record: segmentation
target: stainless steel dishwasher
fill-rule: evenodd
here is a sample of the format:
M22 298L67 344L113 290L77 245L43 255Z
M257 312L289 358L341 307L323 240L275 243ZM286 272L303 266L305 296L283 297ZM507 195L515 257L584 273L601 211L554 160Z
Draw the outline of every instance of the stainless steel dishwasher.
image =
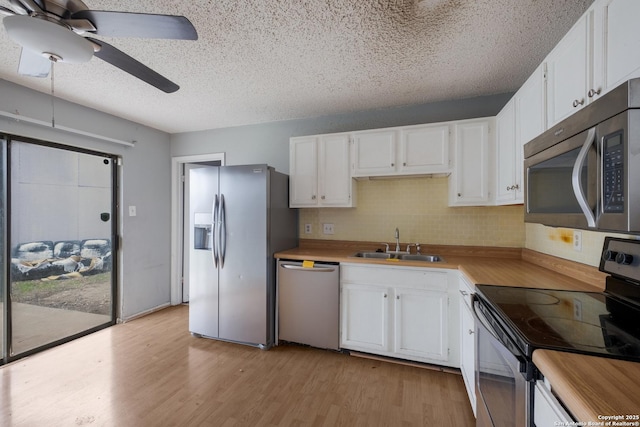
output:
M308 261L297 261L279 260L278 267L278 340L304 344L319 348L339 350L339 263L323 263Z

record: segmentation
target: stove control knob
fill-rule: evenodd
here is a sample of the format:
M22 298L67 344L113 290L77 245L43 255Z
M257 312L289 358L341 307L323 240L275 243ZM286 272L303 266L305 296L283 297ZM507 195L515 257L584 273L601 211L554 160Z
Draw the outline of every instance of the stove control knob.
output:
M633 256L629 254L622 253L618 253L615 259L616 263L623 265L630 265L633 261Z
M605 250L603 253L602 257L604 261L615 261L618 254L619 253L611 250Z

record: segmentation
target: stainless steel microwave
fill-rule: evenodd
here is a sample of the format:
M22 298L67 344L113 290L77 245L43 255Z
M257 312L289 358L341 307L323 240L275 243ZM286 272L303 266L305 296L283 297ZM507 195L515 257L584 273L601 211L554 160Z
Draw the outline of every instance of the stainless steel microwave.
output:
M539 223L551 226L640 234L640 79L630 80L558 124L525 145L524 177L525 185L525 222Z

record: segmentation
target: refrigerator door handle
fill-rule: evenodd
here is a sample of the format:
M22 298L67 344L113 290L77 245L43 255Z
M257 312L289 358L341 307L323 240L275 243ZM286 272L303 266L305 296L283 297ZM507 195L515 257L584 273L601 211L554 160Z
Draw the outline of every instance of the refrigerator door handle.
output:
M218 266L218 261L219 257L218 250L218 240L216 237L216 229L218 228L219 216L219 201L218 196L216 193L213 204L212 223L212 240L213 238L212 247L212 254L213 262L216 269Z
M219 239L220 249L219 256L220 268L224 268L224 264L226 251L226 214L225 199L223 194L221 194L220 199L220 204L219 208L220 212L219 214L220 218L219 235Z

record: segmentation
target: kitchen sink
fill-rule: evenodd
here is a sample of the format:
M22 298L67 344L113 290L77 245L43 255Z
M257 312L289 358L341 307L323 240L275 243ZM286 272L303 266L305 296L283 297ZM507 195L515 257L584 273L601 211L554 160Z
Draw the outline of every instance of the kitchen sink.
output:
M387 259L397 258L396 254L387 253L381 252L359 252L353 255L355 257L366 258Z
M399 256L399 259L406 260L416 261L435 262L443 262L444 260L443 258L438 255L434 255L412 254L405 254Z
M412 261L435 262L444 262L444 260L441 256L437 255L417 254L396 253L374 252L358 252L351 256L356 257L362 258L385 259L392 259Z

